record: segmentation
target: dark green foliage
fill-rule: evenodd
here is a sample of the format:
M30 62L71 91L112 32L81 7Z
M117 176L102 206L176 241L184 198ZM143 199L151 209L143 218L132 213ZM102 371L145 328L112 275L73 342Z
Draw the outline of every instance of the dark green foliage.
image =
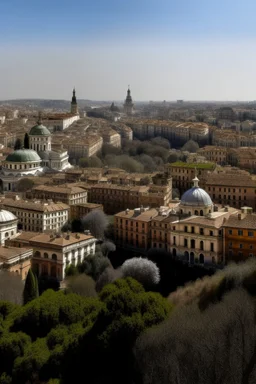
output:
M97 167L102 167L102 161L96 156L91 156L93 157L85 158L80 158L78 164L78 165L83 168L92 167L99 168Z
M48 378L47 370L46 365L50 356L50 352L48 348L46 343L46 339L38 339L33 343L31 343L25 351L24 356L17 358L14 365L13 376L13 381L15 384L22 383L34 383Z
M76 323L83 320L85 316L96 311L97 312L100 306L98 301L90 298L86 299L74 294L65 295L64 292L55 292L51 290L48 290L36 300L32 301L22 308L14 319L11 329L14 332L21 331L29 335L34 339L38 337L45 337L50 331L58 325L71 325L72 323Z
M133 375L133 363L134 365L132 350L135 340L146 328L157 324L165 319L172 308L165 299L158 294L145 292L141 284L130 278L118 280L104 287L99 296L104 305L93 327L85 337L81 339L80 348L70 350L66 357L66 361L64 375L65 378L64 383L68 383L72 381L78 381L83 371L83 363L85 355L87 360L86 378L89 383L120 383L120 372L126 372L122 377L122 383L131 383L131 378ZM101 369L97 369L99 362Z
M56 278L49 276L40 276L38 280L39 289L39 293L40 295L44 292L49 289L56 291L58 291L60 287L60 283L57 278Z
M198 143L192 140L190 140L186 142L182 148L183 151L187 151L192 153L196 153L198 151L199 147Z
M18 150L22 148L22 142L20 138L17 138L14 145L14 150Z
M38 297L38 283L37 279L32 270L33 269L29 269L28 273L26 278L25 285L23 293L23 300L24 304L26 304L31 301Z
M65 272L65 276L74 276L78 274L78 271L75 265L71 264L70 265L66 267Z
M10 384L12 383L12 379L10 375L9 377L5 372L0 376L0 384Z
M26 192L31 189L32 189L35 184L34 181L28 178L22 178L17 182L16 187L16 191L21 192Z
M95 255L91 255L85 258L85 259L79 266L78 264L78 269L79 273L84 273L90 276L96 281L99 277L104 271L107 268L111 266L109 259L105 257L100 253L99 254L95 253Z
M24 149L29 149L29 137L28 133L25 133L24 140Z
M2 317L4 321L8 315L12 313L15 309L19 308L18 305L16 305L10 302L6 301L0 301L0 314Z
M25 348L30 342L30 337L25 334L21 332L13 333L6 332L1 336L0 341L0 362L1 360L0 369L0 375L4 372L11 375L12 371L13 364L16 358L23 355Z

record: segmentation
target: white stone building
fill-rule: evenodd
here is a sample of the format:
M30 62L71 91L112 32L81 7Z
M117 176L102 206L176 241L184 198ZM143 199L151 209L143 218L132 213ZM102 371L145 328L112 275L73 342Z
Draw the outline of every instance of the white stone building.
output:
M16 216L12 213L8 211L1 209L0 210L0 241L1 245L4 245L5 241L14 237L17 235L17 226L18 220Z
M32 127L29 133L29 146L32 150L36 151L42 160L42 166L46 168L52 169L58 171L62 171L66 169L71 167L68 161L68 155L67 151L52 151L51 146L51 134L49 130L42 124L41 118L40 117L36 126Z
M28 149L21 149L15 151L7 156L5 160L2 163L2 169L0 173L0 189L3 191L13 191L17 182L23 177L39 175L43 173L43 169L41 165L42 161L36 151Z
M69 206L63 203L53 203L52 201L44 202L39 201L41 200L27 201L16 197L15 199L3 198L0 201L0 206L8 210L17 217L18 221L19 229L27 231L39 232L52 231L59 231L68 220L69 214Z
M90 255L94 255L95 253L96 238L90 235L80 234L67 234L59 234L55 235L51 234L41 234L34 237L29 241L30 245L33 249L33 255L32 264L33 268L38 275L43 275L57 277L60 281L64 279L66 267L72 264L76 265L81 262Z

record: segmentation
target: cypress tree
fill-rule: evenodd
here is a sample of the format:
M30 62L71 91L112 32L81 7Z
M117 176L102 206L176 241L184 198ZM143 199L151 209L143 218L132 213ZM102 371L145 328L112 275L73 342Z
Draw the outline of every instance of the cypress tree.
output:
M24 149L29 149L29 138L28 133L25 133L24 140Z
M26 279L23 294L23 301L24 305L36 298L38 297L38 284L37 279L31 269L29 269Z

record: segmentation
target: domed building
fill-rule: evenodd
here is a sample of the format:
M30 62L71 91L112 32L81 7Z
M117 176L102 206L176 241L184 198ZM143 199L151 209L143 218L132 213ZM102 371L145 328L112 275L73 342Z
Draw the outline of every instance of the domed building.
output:
M199 187L198 182L199 184L199 180L196 176L193 180L194 186L188 190L182 195L179 207L181 214L196 215L205 216L213 211L213 203L210 197L206 191Z
M177 211L178 218L171 223L170 246L169 250L172 252L173 256L184 260L192 264L197 263L202 264L206 263L213 264L224 264L223 247L223 243L222 224L228 219L230 215L237 213L236 208L226 207L222 207L214 205L210 197L206 191L199 187L199 180L196 176L193 180L194 185L182 195Z
M16 236L17 234L17 228L18 220L16 216L12 213L8 211L1 209L0 212L0 242L3 246L6 240Z
M5 160L2 164L2 168L0 178L0 188L3 191L11 191L15 189L15 185L22 177L27 176L31 176L39 175L43 173L43 169L41 165L42 161L37 152L31 149L19 149L8 155Z
M52 151L51 146L51 134L49 130L42 124L41 115L39 115L39 119L36 125L32 127L29 133L29 147L33 150L37 152L40 157L42 161L42 166L47 169L44 170L50 169L57 171L62 171L66 169L72 167L68 161L69 157L67 151Z

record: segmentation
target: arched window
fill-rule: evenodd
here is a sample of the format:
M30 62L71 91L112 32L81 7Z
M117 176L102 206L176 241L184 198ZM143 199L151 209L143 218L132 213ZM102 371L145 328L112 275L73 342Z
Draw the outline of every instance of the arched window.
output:
M38 251L37 250L34 254L34 257L41 257L41 253Z
M11 231L11 235L14 235L14 231Z
M204 264L204 255L202 254L199 255L199 260L200 264Z
M177 254L177 253L175 248L174 248L172 253L175 258Z
M196 209L194 214L198 216L198 209L197 211Z
M195 248L195 240L193 239L191 239L191 248Z
M48 259L48 253L44 253L44 258Z
M202 241L200 241L200 250L204 250L204 242Z
M188 251L185 251L184 253L184 257L187 262L189 261L189 255Z
M188 240L186 239L184 239L184 247L187 247L188 245Z
M181 208L180 213L181 214L183 214L183 210Z
M6 239L9 235L9 232L6 232L5 235Z
M57 255L56 254L52 254L52 260L58 261L57 260Z
M200 210L200 216L203 216L204 215L203 210Z
M194 264L194 254L192 251L190 254L190 263L193 264Z

